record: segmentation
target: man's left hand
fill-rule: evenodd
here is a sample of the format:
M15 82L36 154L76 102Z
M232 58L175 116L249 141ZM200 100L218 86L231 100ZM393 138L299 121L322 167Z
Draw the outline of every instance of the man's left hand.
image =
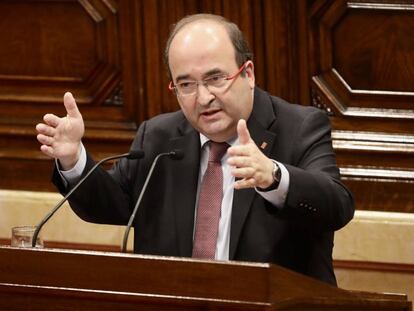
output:
M273 171L273 162L262 153L250 136L245 120L241 119L238 123L237 128L237 132L239 140L239 145L230 147L227 151L229 155L228 164L234 167L232 173L236 178L240 178L234 184L235 189L240 189L256 187L261 188L268 188L273 182L272 169Z

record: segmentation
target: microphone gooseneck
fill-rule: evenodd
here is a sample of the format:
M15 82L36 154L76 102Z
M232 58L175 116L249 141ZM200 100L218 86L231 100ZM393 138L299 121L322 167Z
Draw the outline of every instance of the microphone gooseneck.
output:
M32 240L32 247L35 247L36 243L39 233L43 226L56 212L67 200L72 194L95 170L98 166L107 161L116 159L120 158L137 159L144 157L144 152L141 150L132 150L128 153L108 157L103 159L96 163L80 181L72 188L54 208L46 215L36 227Z
M142 150L137 149L135 150L130 150L129 153L124 154L124 155L120 155L119 157L123 157L125 155L128 159L140 159L144 157L144 151Z
M184 157L184 153L183 151L178 149L173 149L175 150L172 150L169 154L172 159L176 160L180 160Z
M136 203L133 211L130 217L126 228L124 234L121 250L124 254L126 251L128 238L131 227L134 220L140 204L142 200L144 194L155 167L161 157L168 156L175 160L179 160L183 158L185 154L180 150L176 149L169 152L161 153L156 156L153 161L140 193Z

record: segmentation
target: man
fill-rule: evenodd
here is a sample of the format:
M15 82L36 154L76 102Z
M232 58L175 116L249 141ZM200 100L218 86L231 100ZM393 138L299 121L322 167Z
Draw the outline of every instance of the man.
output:
M180 148L185 155L184 159L177 161L164 158L158 163L147 189L135 221L134 249L137 253L251 261L272 262L332 284L336 284L332 266L333 232L342 227L353 217L354 208L352 196L341 183L331 142L329 121L325 113L314 108L289 104L255 87L254 65L246 43L238 27L219 16L202 14L187 17L180 21L171 32L165 52L166 61L171 78L170 88L175 94L182 110L172 113L160 115L142 123L130 148L145 150L144 160L119 160L108 173L101 169L94 173L70 201L71 207L84 220L100 223L126 224L153 159L160 153ZM67 92L63 99L68 115L62 118L49 114L44 116L44 124L37 124L38 138L42 152L57 159L59 169L55 170L54 181L63 193L95 164L81 143L84 130L82 117L71 94ZM211 158L217 153L222 153L215 159Z

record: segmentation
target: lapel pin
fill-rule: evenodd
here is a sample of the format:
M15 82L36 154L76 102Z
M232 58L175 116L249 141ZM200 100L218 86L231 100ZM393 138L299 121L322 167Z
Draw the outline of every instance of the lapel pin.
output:
M263 151L267 146L268 144L266 142L262 142L262 145L261 143L260 147Z

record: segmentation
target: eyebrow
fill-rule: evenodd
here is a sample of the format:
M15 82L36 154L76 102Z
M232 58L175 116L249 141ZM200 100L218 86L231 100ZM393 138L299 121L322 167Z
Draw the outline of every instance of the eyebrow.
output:
M214 69L211 69L202 75L203 79L204 79L207 77L212 76L218 74L225 74L221 69L217 68L212 68ZM185 75L180 75L176 77L176 83L177 83L182 80L194 80L196 79L191 79L189 74L183 74Z
M177 77L176 78L176 83L177 83L181 80L189 80L190 76L191 75L185 74L187 75L181 75Z
M224 74L224 73L221 69L217 68L214 68L210 70L204 74L203 73L203 78L218 74Z

